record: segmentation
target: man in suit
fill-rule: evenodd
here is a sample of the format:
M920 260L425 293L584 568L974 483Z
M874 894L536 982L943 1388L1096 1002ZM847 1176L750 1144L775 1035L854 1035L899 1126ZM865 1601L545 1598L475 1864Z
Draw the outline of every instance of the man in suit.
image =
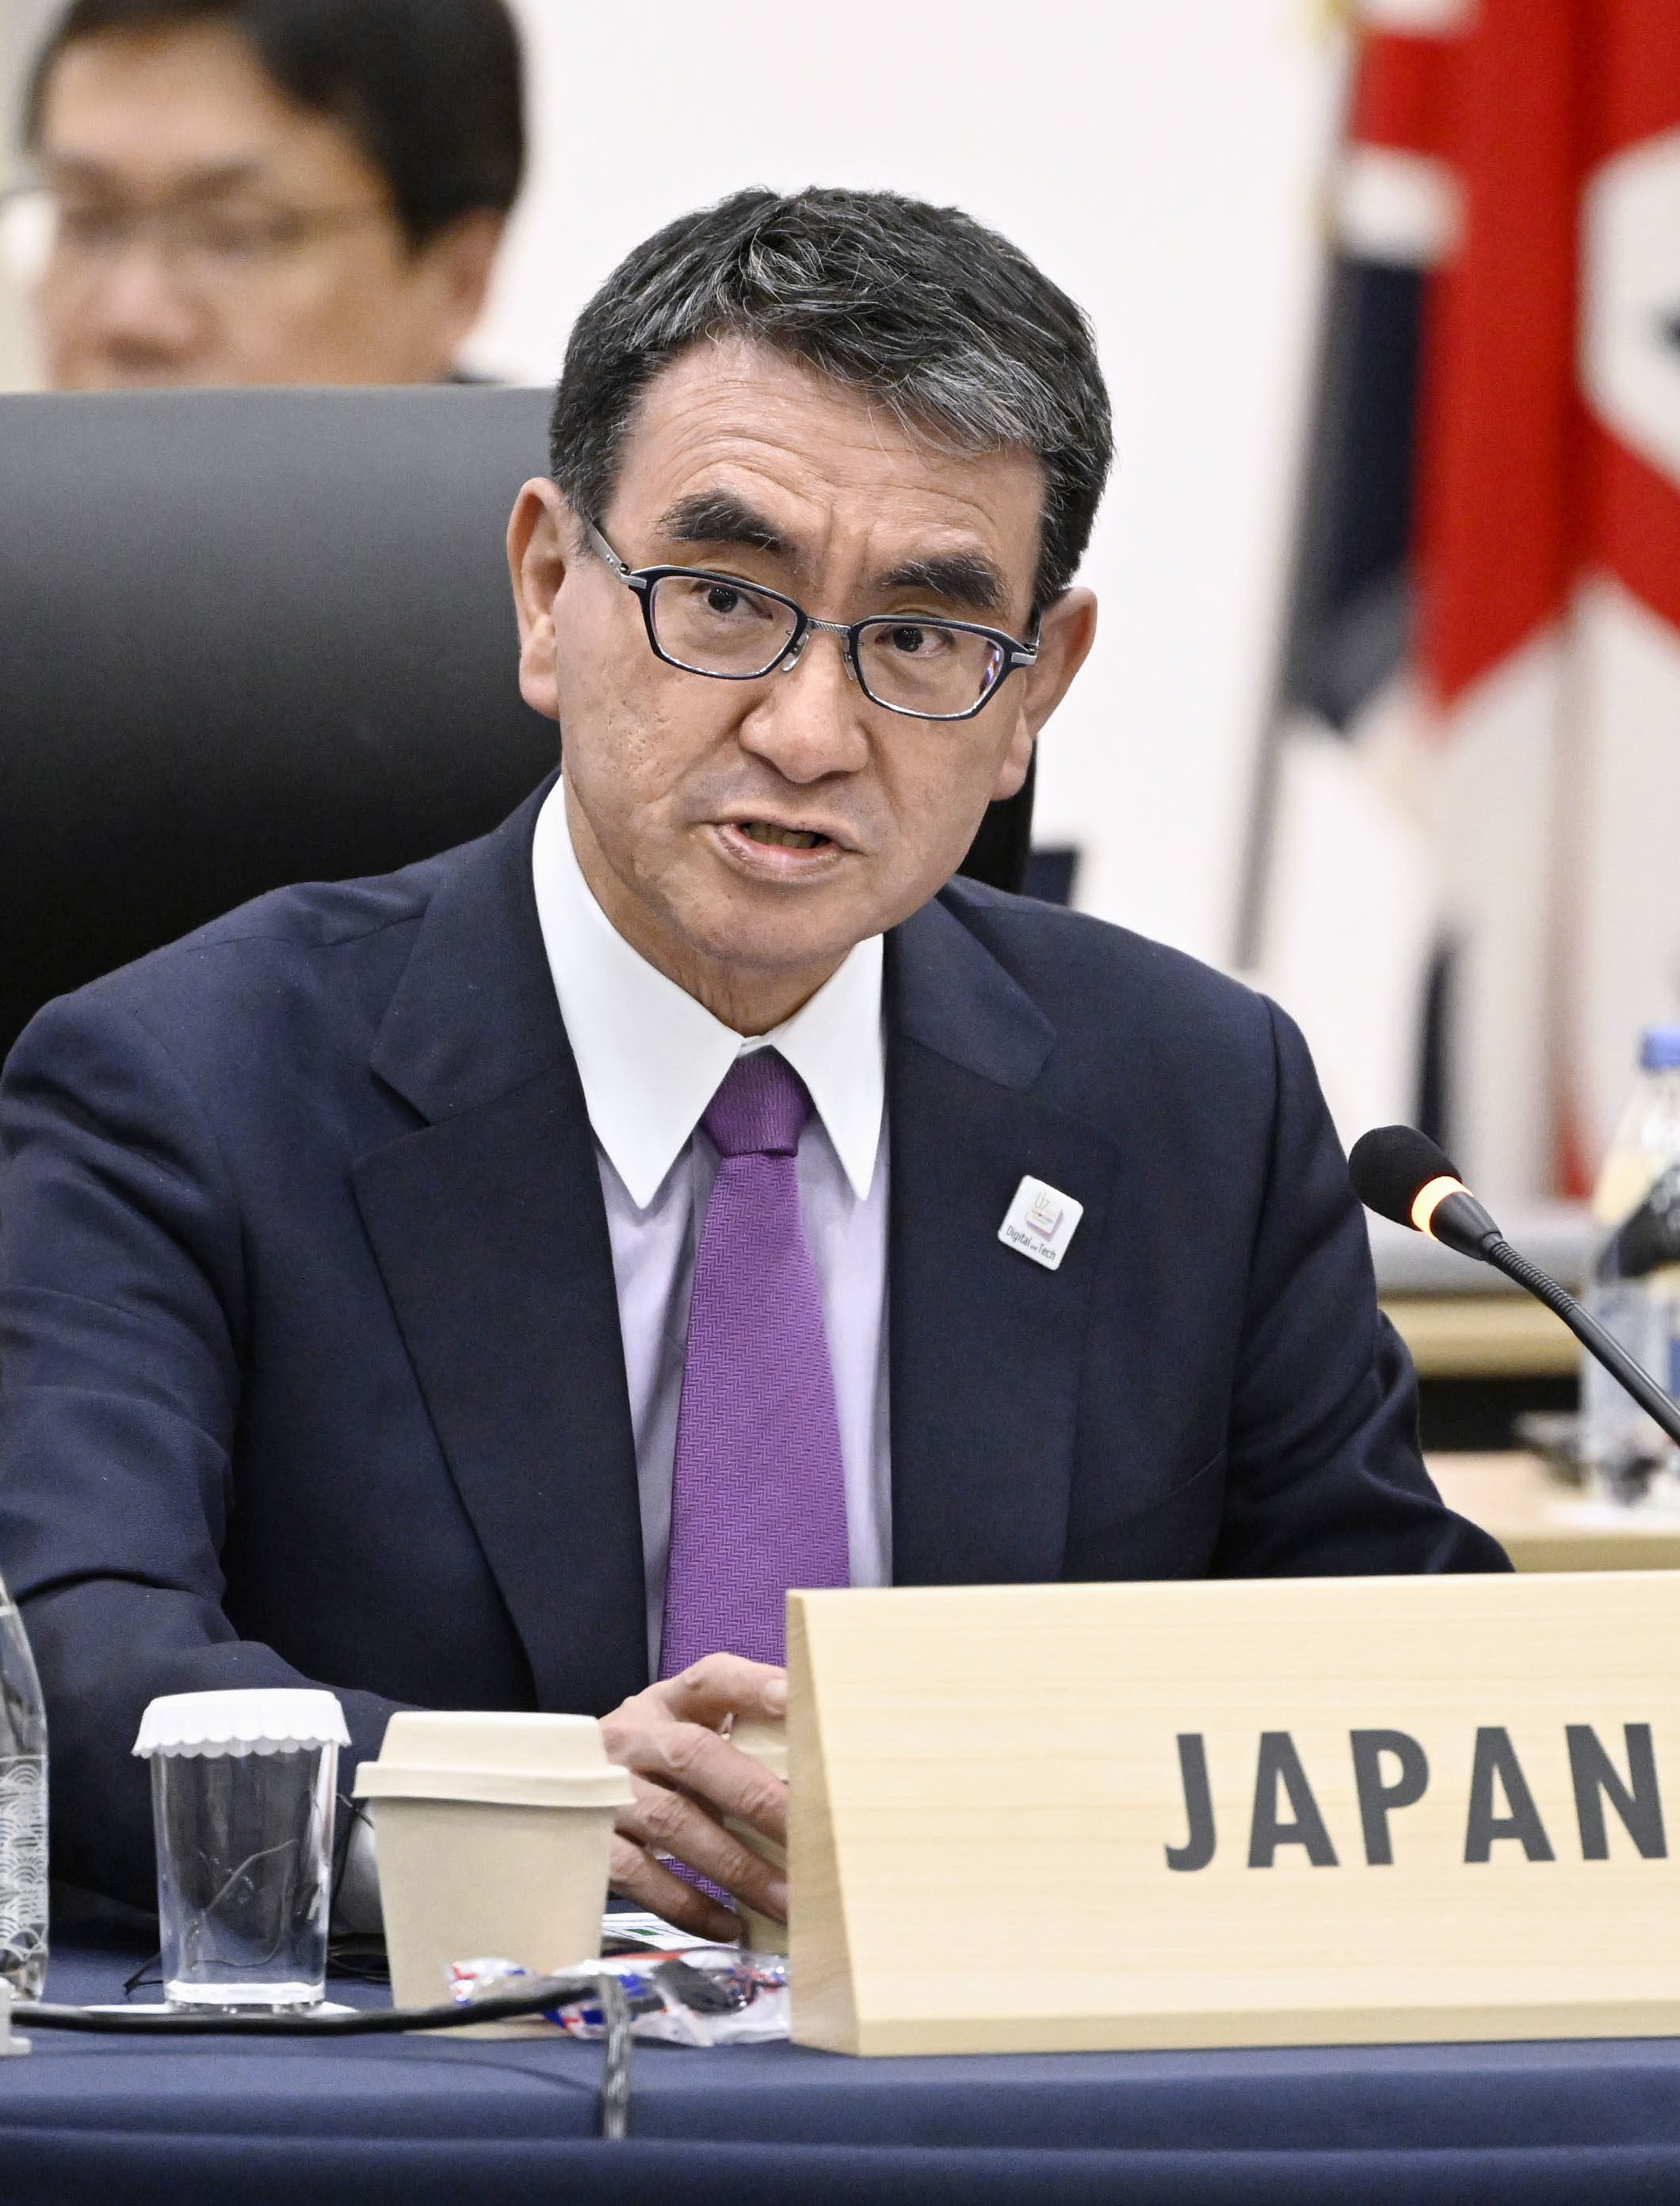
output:
M397 1704L596 1710L638 1787L614 1855L617 1888L711 1933L734 1919L669 1861L776 1913L785 1890L717 1818L782 1832L783 1790L727 1743L729 1715L782 1708L781 1607L788 1586L1499 1568L1498 1547L1443 1508L1419 1458L1410 1367L1376 1307L1363 1226L1302 1039L1272 1005L1188 959L1113 927L951 879L988 801L1010 794L1093 639L1094 601L1073 582L1110 460L1108 406L1083 316L1024 256L959 214L883 194L749 193L673 224L629 257L579 319L555 401L552 477L524 486L509 530L526 698L564 728L564 772L488 838L384 879L281 891L46 1010L13 1053L3 1100L0 1560L22 1603L51 1703L57 1860L66 1872L141 1897L151 1877L144 1788L128 1748L154 1693L313 1679L338 1691L362 1758Z

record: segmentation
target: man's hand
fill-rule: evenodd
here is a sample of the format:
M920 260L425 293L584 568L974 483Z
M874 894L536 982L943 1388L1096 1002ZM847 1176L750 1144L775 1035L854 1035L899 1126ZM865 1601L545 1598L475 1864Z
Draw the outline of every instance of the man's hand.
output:
M728 1815L786 1846L786 1786L721 1737L719 1727L729 1716L752 1714L778 1720L785 1717L787 1699L783 1670L719 1653L629 1699L601 1721L608 1756L630 1771L636 1799L618 1815L610 1870L612 1888L695 1935L725 1941L740 1935L740 1919L664 1867L658 1856L673 1856L768 1917L786 1919L786 1876L723 1829L718 1818Z

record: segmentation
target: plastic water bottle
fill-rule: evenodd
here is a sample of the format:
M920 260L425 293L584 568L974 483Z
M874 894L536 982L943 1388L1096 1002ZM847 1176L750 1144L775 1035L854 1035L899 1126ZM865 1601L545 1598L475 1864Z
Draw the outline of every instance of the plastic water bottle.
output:
M39 1999L44 1984L47 1959L48 1866L47 1860L47 1749L45 1716L37 1672L17 1609L0 1582L0 1980L10 1985L15 1998Z
M1598 1234L1586 1302L1594 1315L1671 1394L1680 1386L1680 1025L1647 1028L1641 1049L1641 1076L1623 1114L1600 1176L1593 1207ZM1600 1491L1623 1500L1680 1494L1680 1458L1667 1438L1590 1356L1582 1362L1581 1446L1583 1459Z

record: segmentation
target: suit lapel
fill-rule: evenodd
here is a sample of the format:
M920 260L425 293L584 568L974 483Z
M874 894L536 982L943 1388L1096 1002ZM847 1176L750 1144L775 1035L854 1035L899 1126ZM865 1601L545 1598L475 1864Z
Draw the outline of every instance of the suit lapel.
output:
M530 881L528 852L542 792L441 879L376 1040L372 1067L426 1122L353 1168L360 1210L444 1456L530 1661L539 1706L606 1709L646 1682L644 1592L634 1452L605 1207L581 1085L552 993ZM1082 1351L1095 1262L1118 1162L1111 1142L1033 1094L1056 1037L1045 1016L968 929L937 901L888 938L886 1012L891 1149L890 1363L895 1581L913 1583L1055 1579L1063 1565ZM1051 1273L998 1242L997 1232L1022 1176L1032 1173L1086 1205L1061 1268Z
M531 1663L539 1707L605 1710L646 1682L644 1597L635 1462L611 1254L594 1149L580 1082L553 996L530 880L530 843L541 791L499 832L469 850L434 894L374 1047L372 1069L428 1122L354 1167L354 1191L446 1461Z
M891 1171L890 1346L894 1577L899 1583L1009 1582L1058 1578L1063 1566L1082 1356L1093 1279L1118 1159L1106 1137L1036 1100L1031 1091L1054 1046L1054 1028L974 936L936 901L889 937L887 1019ZM1083 1203L1086 1210L1058 1270L1049 1271L999 1242L997 1234L1022 1178L1029 1173Z

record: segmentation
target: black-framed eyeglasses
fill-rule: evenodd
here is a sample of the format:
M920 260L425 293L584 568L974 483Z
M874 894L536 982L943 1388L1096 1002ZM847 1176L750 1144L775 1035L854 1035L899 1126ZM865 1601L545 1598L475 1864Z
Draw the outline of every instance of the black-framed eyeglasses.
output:
M659 659L683 671L724 680L753 681L796 665L813 633L827 632L839 639L848 674L873 702L895 713L931 720L961 721L980 712L1010 671L1035 663L1038 646L982 625L903 613L874 616L850 624L817 619L781 593L727 574L669 564L633 569L619 558L595 525L585 522L588 541L619 580L638 594L650 647Z
M62 193L51 184L34 182L0 191L0 270L31 287L51 271L72 285L104 280L138 241L150 238L175 277L206 294L232 293L265 278L326 237L366 223L395 221L382 201L311 206L236 197L194 195L149 206Z

